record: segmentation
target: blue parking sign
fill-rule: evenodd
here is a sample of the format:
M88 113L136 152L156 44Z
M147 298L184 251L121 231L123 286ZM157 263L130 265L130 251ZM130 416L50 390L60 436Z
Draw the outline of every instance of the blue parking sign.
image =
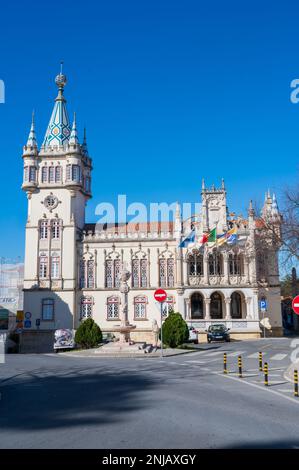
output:
M260 309L262 310L266 310L267 306L267 301L265 299L261 299L263 300L260 300Z

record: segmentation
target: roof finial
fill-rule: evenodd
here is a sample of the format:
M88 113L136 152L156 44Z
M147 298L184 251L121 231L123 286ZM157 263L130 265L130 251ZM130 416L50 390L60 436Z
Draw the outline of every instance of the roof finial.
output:
M205 190L205 181L203 177L202 180L202 190Z
M224 178L222 178L222 189L224 190L225 189L225 185Z

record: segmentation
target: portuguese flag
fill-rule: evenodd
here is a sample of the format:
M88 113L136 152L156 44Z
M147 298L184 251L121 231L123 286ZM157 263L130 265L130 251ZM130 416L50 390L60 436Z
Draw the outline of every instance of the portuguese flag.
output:
M209 233L207 237L208 237L207 242L216 242L216 227L212 229Z
M199 245L201 246L205 244L206 243L211 243L216 242L216 227L215 227L207 234L204 233L200 239L198 241Z

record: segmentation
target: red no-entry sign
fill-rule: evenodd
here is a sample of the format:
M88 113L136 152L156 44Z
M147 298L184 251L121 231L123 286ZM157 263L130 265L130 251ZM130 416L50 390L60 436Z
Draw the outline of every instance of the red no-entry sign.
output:
M156 301L161 302L161 303L165 301L167 297L167 293L162 289L157 289L154 294L154 297Z
M295 297L292 302L292 307L294 312L298 315L299 315L299 295Z

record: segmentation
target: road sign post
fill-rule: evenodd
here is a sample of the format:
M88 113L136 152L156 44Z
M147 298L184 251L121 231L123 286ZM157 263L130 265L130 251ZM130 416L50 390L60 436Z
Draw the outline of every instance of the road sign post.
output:
M263 320L262 318L263 324L263 335L264 339L266 337L265 320L265 313L267 309L267 301L265 299L261 299L263 300L260 300L260 309L263 315Z
M162 331L163 319L163 304L167 298L167 293L162 289L157 289L154 294L154 297L156 301L160 302L160 320L161 328L160 332L161 350L161 357L163 357L163 335Z

